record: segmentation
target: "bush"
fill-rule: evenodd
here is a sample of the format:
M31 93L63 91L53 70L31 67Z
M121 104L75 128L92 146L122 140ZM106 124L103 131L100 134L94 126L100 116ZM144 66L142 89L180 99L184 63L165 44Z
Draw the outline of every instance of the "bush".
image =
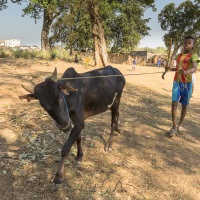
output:
M34 58L48 59L50 59L50 53L46 51L37 51L35 56L37 56Z
M68 53L65 49L53 48L50 53L52 59L53 59L57 58L62 60L66 60L68 56Z
M18 49L16 50L12 50L12 55L16 58L22 58L23 56L23 50Z
M33 50L29 49L23 50L18 48L16 49L12 48L14 49L10 49L4 50L5 49L0 49L0 56L1 58L10 57L16 58L31 59L35 58L48 60L49 59L55 59L64 60L68 62L74 62L75 57L73 56L75 55L69 55L69 52L65 49L57 48L53 48L50 52L46 51L38 50ZM82 59L81 56L78 56L79 61L83 60Z
M7 55L5 51L1 49L0 50L0 58L4 58L8 56Z

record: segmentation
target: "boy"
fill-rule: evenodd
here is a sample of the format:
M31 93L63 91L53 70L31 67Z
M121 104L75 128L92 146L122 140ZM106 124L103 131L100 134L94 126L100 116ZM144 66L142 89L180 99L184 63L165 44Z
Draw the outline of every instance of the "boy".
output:
M161 67L161 57L159 57L157 62L157 66L160 67Z
M180 133L188 131L182 126L183 122L186 115L187 109L192 92L192 73L194 73L195 72L197 68L197 64L198 56L195 54L193 52L195 40L193 36L186 36L184 39L184 45L183 43L184 51L184 52L178 55L177 59L176 72L174 78L173 86L172 91L172 108L171 106L172 122L173 124L171 129L169 130L168 135L171 137L178 132ZM182 106L180 121L179 120L178 128L177 125L176 119L177 117L177 110L178 102L180 102Z
M136 67L137 62L135 58L133 61L132 72L134 68L134 72Z

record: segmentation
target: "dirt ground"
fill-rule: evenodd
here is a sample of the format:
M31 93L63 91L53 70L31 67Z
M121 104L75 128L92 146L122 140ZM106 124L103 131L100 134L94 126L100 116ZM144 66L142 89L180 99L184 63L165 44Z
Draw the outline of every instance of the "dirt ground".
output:
M200 200L200 90L200 72L196 73L196 80L195 89L185 121L185 127L189 130L187 134L179 134L172 138L166 137L165 133L171 126L171 117L170 113L171 103L171 89L174 72L170 72L165 76L165 80L160 79L163 69L152 66L137 66L136 71L131 72L131 66L115 65L124 74L135 74L126 77L126 85L122 97L120 109L120 126L122 133L116 133L113 149L110 153L104 151L104 146L109 137L110 129L110 111L106 112L87 120L85 128L82 134L84 157L81 165L76 165L74 158L76 154L76 146L73 147L65 167L64 181L61 188L57 191L53 191L52 179L60 161L60 150L68 135L59 131L50 118L37 101L22 101L17 97L28 93L19 85L32 83L36 84L42 81L53 72L56 66L60 77L68 67L74 67L79 73L94 69L94 67L57 61L0 59L0 159L0 200L32 200L36 199L41 200L138 200L149 199L153 200ZM181 107L179 104L178 111L179 116Z

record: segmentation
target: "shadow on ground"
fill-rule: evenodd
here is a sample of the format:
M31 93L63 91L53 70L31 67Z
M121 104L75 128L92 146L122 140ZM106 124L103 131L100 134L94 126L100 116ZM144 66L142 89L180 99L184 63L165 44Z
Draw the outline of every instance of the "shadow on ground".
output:
M166 96L135 85L127 84L124 90L121 102L120 111L120 126L122 130L121 134L116 133L112 152L104 152L104 146L109 137L111 116L109 111L106 112L87 120L85 128L82 134L84 154L83 162L80 166L76 164L74 160L76 153L76 145L73 146L69 157L66 161L64 180L61 189L57 191L53 191L52 186L52 181L55 172L60 161L60 151L68 135L57 130L50 118L40 106L37 101L29 103L25 101L16 100L16 104L8 108L6 107L1 114L3 121L0 121L2 133L0 137L1 151L1 184L7 187L1 187L1 193L2 199L46 199L50 200L59 199L75 199L79 200L98 199L112 200L116 199L192 199L196 199L193 195L187 192L183 192L180 188L174 187L167 180L167 176L178 171L184 176L188 176L199 175L199 162L200 158L199 145L200 136L198 133L200 126L198 122L200 109L196 104L190 104L190 112L196 111L193 118L187 117L184 124L190 129L188 135L178 135L173 138L168 138L165 134L171 125L171 118L170 111L171 99L170 94ZM32 77L33 84L37 82L44 76L48 76L50 74L41 72L34 77L28 73L26 78L16 73L15 78L18 77L20 81L27 82ZM14 97L13 88L20 86L8 81L7 80L6 84L12 86L9 95ZM193 185L193 190L198 190L200 183L194 180ZM9 79L9 74L3 74L3 80Z

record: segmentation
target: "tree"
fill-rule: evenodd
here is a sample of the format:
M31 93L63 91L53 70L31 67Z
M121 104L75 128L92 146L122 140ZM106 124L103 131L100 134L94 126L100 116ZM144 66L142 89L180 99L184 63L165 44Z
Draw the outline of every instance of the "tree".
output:
M7 6L6 3L7 5L7 0L1 0L0 3L0 11L7 8Z
M158 19L161 25L161 27L166 33L163 38L164 41L166 46L169 47L169 42L171 37L173 41L173 50L171 58L171 63L178 51L182 45L183 37L187 35L194 35L194 37L198 39L200 36L200 20L199 18L200 14L200 10L199 1L195 1L194 4L192 1L188 0L179 5L177 8L174 3L171 3L167 5L163 8L158 16Z
M59 16L55 22L52 27L52 34L53 34L50 39L53 46L56 43L60 42L64 45L66 49L70 49L70 54L72 54L73 50L83 52L91 52L94 50L92 36L90 17L88 13L85 9L81 9L82 7L79 0L74 0L70 2L68 11L63 13Z
M84 45L86 46L91 45L91 41L88 36L92 35L91 34L90 30L92 30L94 49L95 65L101 67L107 65L107 45L116 51L123 50L127 51L133 48L143 36L147 35L149 29L146 24L149 19L142 20L144 10L149 7L154 8L154 0L74 0L30 0L27 6L23 11L25 15L30 15L36 21L41 18L43 13L43 25L41 37L42 49L49 50L50 46L49 41L49 31L54 21L58 24L54 27L57 27L55 34L50 38L52 43L59 41L59 30L62 31L61 41L66 41L67 46L71 49L76 48L80 45ZM78 17L79 13L83 14L84 17L89 16L89 22L84 23L83 19L73 20L69 21L66 28L59 24L66 20L61 19L59 16L67 17L73 16ZM87 37L83 37L87 42L79 38L84 35L79 31L82 29L87 33ZM73 9L77 7L79 5L79 10L75 16ZM67 40L63 39L65 35L69 38ZM22 2L22 0L15 0L15 2ZM79 22L78 27L74 22ZM68 33L64 34L65 29ZM88 27L90 23L91 28ZM85 28L87 24L87 28Z
M0 0L0 11L7 8L8 6L7 7L8 0ZM12 3L17 3L19 4L23 1L21 0L11 0Z
M89 10L90 19L92 26L92 31L94 42L94 49L95 65L99 67L101 67L106 66L108 62L107 59L107 48L106 44L104 28L100 11L100 0L86 0L86 5L88 12Z
M53 0L30 0L29 3L25 9L23 9L23 16L28 15L35 19L35 22L43 16L43 24L41 34L41 48L44 50L50 50L49 34L53 21L59 16L63 9L65 9L67 6L67 2L64 7L64 5L65 1L59 0L61 1Z
M35 23L41 18L43 17L43 25L41 33L41 48L44 50L48 50L50 49L49 36L50 29L53 22L59 15L63 10L67 8L68 5L67 4L65 0L29 0L27 6L23 9L23 13L22 16L29 15L33 18L35 19ZM0 0L2 1L0 4L0 10L7 8L7 5L8 1L6 0ZM16 3L20 4L28 1L18 0L11 0L12 3Z
M147 20L141 20L141 15L142 17L145 8L150 7L154 7L154 0L108 0L85 0L87 9L89 12L92 25L92 31L94 40L95 58L95 64L101 67L107 65L107 43L112 46L117 47L117 51L120 48L124 49L129 50L135 46L140 39L139 35L143 33L143 36L146 35L149 29L146 24ZM133 7L134 4L135 10Z
M149 7L153 7L154 0L146 0L141 1L135 0L128 0L124 1L120 0L87 0L83 1L76 1L76 5L71 6L71 10L61 16L57 22L53 25L54 33L52 40L58 42L59 38L63 42L68 42L68 47L69 43L69 39L65 38L65 36L71 37L72 35L73 40L70 40L71 47L73 47L85 44L86 46L91 43L88 37L86 39L86 44L82 42L83 40L77 38L74 40L75 36L82 36L80 29L85 31L83 32L87 34L87 36L91 36L91 32L88 31L92 30L94 48L95 65L98 65L100 67L107 65L107 47L111 48L113 52L114 51L127 51L133 49L142 37L148 34L149 29L146 24L150 19L142 20L142 18L145 8ZM78 6L78 16L79 14L78 20L72 20L71 15L76 16L75 19L77 19L77 15L75 15L74 8L75 10ZM88 19L88 14L90 21L84 24L84 19ZM80 49L84 49L81 46ZM91 50L91 47L87 48ZM91 29L89 27L90 24Z
M109 45L112 52L125 52L130 51L137 46L142 37L148 35L148 31L151 29L147 26L147 21L148 23L150 19L143 19L144 11L147 6L148 5L140 3L137 1L122 1L124 2L117 1L113 1L113 5L112 3L111 8L112 11L108 14L113 16L106 16L105 19L107 18L110 20L105 20L107 29L106 30L106 38L107 42ZM151 7L152 6L154 8L152 3Z

